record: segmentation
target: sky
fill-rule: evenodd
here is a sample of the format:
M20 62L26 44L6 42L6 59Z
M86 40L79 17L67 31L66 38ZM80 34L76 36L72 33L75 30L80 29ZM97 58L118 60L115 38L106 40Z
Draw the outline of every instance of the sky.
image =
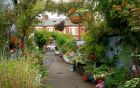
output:
M14 7L12 0L3 0L3 4L7 7L7 5L9 9L13 9Z
M67 2L72 0L51 0L57 2L62 1Z
M49 17L49 19L56 18L64 18L65 20L66 16L62 15L57 15L57 13L53 13L53 14L47 12L47 14ZM72 0L54 0L52 1L58 2L62 1L67 2Z
M58 18L64 18L65 20L66 16L62 15L60 15L56 14L58 13L53 13L53 14L49 12L46 12L46 13L49 17L49 19Z

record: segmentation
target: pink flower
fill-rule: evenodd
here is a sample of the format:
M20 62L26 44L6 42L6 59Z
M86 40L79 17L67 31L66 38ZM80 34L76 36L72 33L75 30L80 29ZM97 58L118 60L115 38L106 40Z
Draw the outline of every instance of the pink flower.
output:
M96 86L96 88L104 88L104 83L102 81L100 84L99 82Z

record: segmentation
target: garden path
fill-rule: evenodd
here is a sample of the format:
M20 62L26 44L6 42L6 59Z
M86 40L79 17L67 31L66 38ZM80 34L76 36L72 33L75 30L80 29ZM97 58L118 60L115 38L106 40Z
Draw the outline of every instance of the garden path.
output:
M85 82L82 80L80 75L75 72L70 72L69 69L70 69L68 65L69 64L67 64L60 58L53 53L55 52L47 52L46 57L47 59L45 60L45 64L47 68L49 73L48 76L46 80L44 80L44 82L46 86L46 88L93 88L93 85L87 82Z

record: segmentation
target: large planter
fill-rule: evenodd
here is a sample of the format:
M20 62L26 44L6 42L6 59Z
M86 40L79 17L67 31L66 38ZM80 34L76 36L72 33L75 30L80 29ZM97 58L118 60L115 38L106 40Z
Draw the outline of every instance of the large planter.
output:
M82 77L82 80L87 81L88 81L88 76L84 74Z
M75 13L71 15L69 16L71 17L69 17L72 23L77 24L81 23L82 22L82 18L80 14L79 13Z
M94 77L93 77L92 73L84 73L84 75L82 77L83 80L86 81L93 82L94 81Z

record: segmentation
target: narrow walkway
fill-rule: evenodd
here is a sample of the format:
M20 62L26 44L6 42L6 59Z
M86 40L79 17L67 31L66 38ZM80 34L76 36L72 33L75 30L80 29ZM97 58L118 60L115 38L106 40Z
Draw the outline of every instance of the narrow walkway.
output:
M47 58L45 62L46 65L48 69L49 74L48 75L47 80L45 80L45 83L47 87L45 88L93 88L92 84L88 83L89 82L84 82L81 78L81 76L75 72L71 72L69 71L69 67L62 59L57 56L55 56L53 52L47 52Z

